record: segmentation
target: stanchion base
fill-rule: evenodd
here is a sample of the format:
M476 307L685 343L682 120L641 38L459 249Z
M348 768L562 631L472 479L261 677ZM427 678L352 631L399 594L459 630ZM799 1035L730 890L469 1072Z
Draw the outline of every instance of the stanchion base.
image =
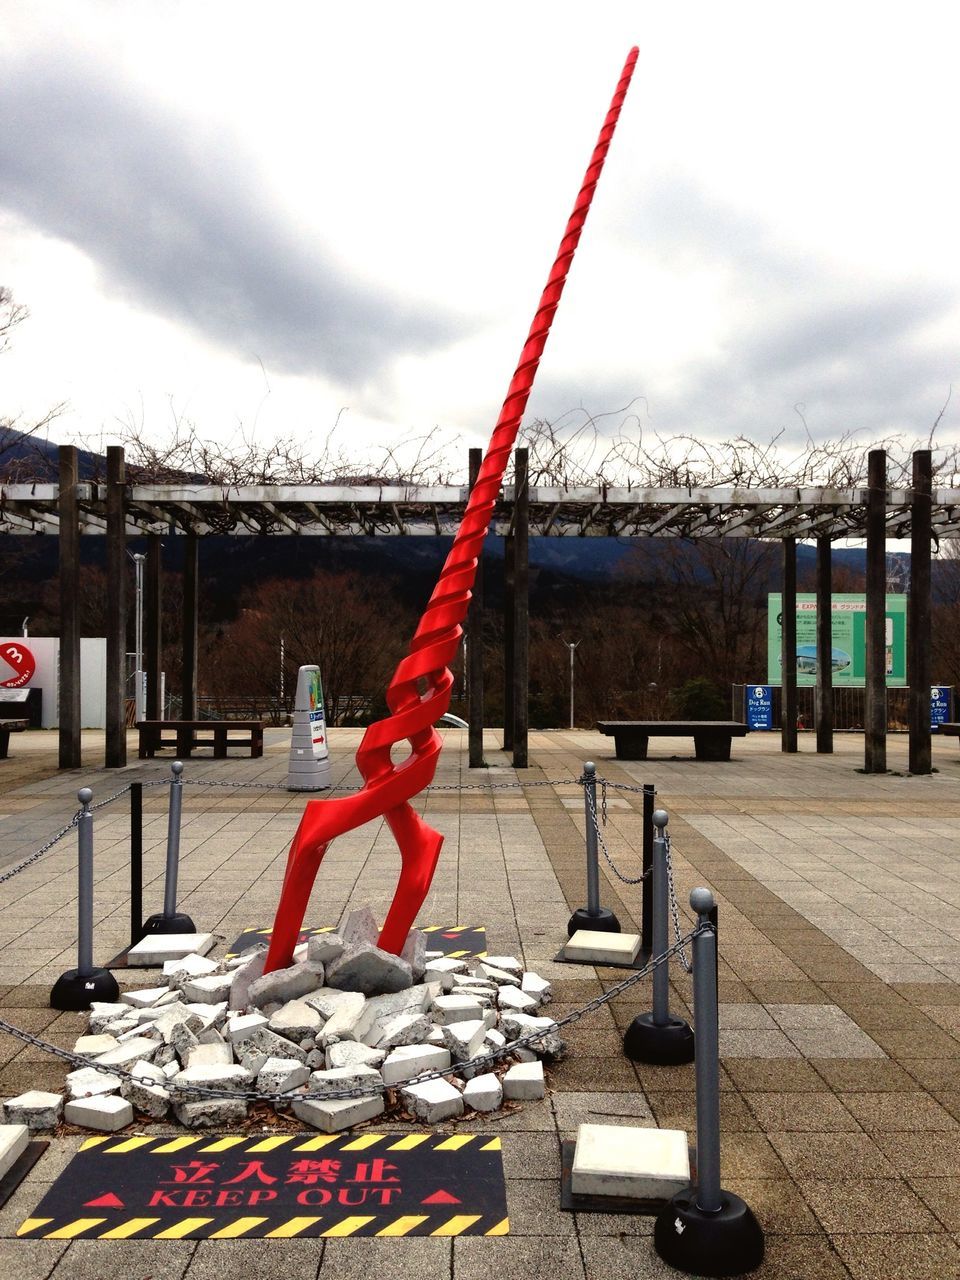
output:
M190 917L183 913L175 913L167 918L162 913L149 916L143 925L143 934L188 934L197 932L196 926Z
M63 1011L88 1011L94 1001L107 1002L116 1002L119 998L119 985L111 973L105 969L95 969L86 975L81 975L77 969L63 973L57 980L50 994L50 1007Z
M713 1277L735 1276L753 1271L761 1264L764 1254L764 1237L762 1229L748 1205L733 1193L721 1190L722 1206L716 1213L707 1213L696 1206L697 1188L689 1188L673 1197L657 1216L654 1233L654 1243L657 1254L671 1267L685 1273Z
M571 916L567 926L568 938L580 929L602 932L621 933L621 925L613 912L605 908L599 908L597 914L591 914L588 908L577 908Z
M633 1061L662 1065L678 1065L694 1061L695 1055L695 1040L693 1031L685 1020L671 1016L666 1024L661 1026L654 1023L652 1013L644 1013L634 1019L624 1034L623 1045L624 1054Z

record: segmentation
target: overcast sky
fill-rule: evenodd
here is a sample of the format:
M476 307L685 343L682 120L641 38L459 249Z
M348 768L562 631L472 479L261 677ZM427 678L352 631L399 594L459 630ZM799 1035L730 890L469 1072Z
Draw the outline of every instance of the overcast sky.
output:
M441 426L469 445L487 440L625 57L632 43L641 47L636 74L527 413L552 419L583 409L616 425L629 405L645 431L766 440L782 428L799 440L802 415L815 437L926 435L960 376L956 71L960 6L941 4L631 3L322 3L2 1L0 21L0 279L32 313L0 364L0 413L39 416L55 401L69 404L51 437L99 447L132 422L158 440L183 416L208 437L321 441L336 421L359 450ZM960 437L960 394L944 412L941 437Z

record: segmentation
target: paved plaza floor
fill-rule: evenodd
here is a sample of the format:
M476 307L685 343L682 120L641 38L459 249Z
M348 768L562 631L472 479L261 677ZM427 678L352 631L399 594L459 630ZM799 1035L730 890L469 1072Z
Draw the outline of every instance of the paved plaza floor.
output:
M585 904L582 793L574 781L589 758L612 784L654 783L668 813L681 905L694 885L708 884L720 903L722 1183L748 1200L766 1232L767 1257L757 1276L802 1280L943 1280L960 1275L960 759L956 741L934 742L935 775L907 776L905 737L888 740L889 775L863 775L861 737L839 735L833 757L816 756L812 734L801 734L799 754L782 756L775 735L753 734L735 744L730 763L695 762L686 740L658 739L650 761L616 762L609 740L589 731L533 733L529 769L514 773L494 731L487 732L487 770L468 770L465 732L447 730L434 790L418 802L446 842L421 923L485 925L491 951L516 954L554 984L553 1017L572 1011L622 978L622 971L554 964L571 909ZM511 1234L501 1238L164 1241L16 1240L16 1231L81 1143L77 1131L63 1130L0 1213L0 1274L21 1280L257 1278L357 1277L480 1280L498 1276L646 1280L676 1275L652 1251L650 1217L563 1213L559 1206L560 1144L582 1121L695 1129L693 1068L631 1064L621 1053L621 1032L651 1001L645 981L565 1031L571 1054L549 1070L549 1097L504 1115L460 1124L502 1133ZM223 784L285 782L289 730L268 730L262 760L189 761L181 849L180 908L217 936L219 956L243 929L272 922L288 845L304 806L302 795ZM50 986L76 959L76 839L73 832L34 864L0 885L0 1017L69 1049L84 1027L84 1017L49 1009ZM17 734L0 769L0 877L59 830L75 813L77 787L90 785L97 804L131 781L170 778L169 761L136 762L120 772L102 769L102 735L84 735L85 768L58 773L56 734ZM306 923L335 924L349 905L387 906L400 863L389 833L379 822L335 842L320 871ZM95 960L103 964L129 941L129 814L126 796L95 813ZM0 1033L0 1096L62 1085L65 1067L39 1049ZM626 876L640 872L641 795L610 789L604 838ZM167 807L165 787L145 791L145 912L161 909ZM602 864L602 898L626 927L639 930L640 894ZM358 731L332 731L334 783L353 790ZM672 968L673 1009L690 1018L690 979Z

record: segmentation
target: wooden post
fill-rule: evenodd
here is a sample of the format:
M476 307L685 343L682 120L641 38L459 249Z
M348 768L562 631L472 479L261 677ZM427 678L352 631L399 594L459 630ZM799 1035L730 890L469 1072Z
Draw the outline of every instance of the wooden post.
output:
M834 709L832 653L832 544L828 534L817 538L816 548L817 644L817 670L815 692L816 749L818 753L833 753Z
M782 540L781 647L781 751L794 754L797 750L797 669L796 616L796 538L789 535Z
M162 543L160 535L152 534L148 536L144 580L144 664L146 688L145 709L145 718L149 720L163 719L163 711L161 704L162 618Z
M107 446L107 533L107 625L105 745L105 767L121 768L127 765L126 736L126 670L127 586L125 462L123 446Z
M528 556L529 512L528 449L519 447L515 452L515 496L514 519L515 547L514 580L514 688L513 703L514 723L513 746L513 768L528 768L529 692L529 587Z
M183 630L181 708L181 720L193 720L197 718L198 682L198 599L199 577L198 553L199 539L195 532L188 532L185 541L183 583Z
M59 470L59 582L60 634L58 712L59 767L64 769L81 767L80 656L80 632L79 609L80 585L80 540L77 449L73 446L60 446L58 450Z
M484 701L483 596L483 555L481 550L478 561L466 623L467 649L467 672L468 690L467 703L469 762L469 768L484 767L483 746ZM484 452L479 448L470 448L469 453L469 483L471 491L476 482Z
M871 450L868 456L868 485L866 527L866 609L865 632L866 643L864 768L867 773L886 773L886 559L885 536L886 510L886 455L884 450Z
M913 453L911 516L911 570L908 609L909 750L909 771L915 774L932 773L930 706L931 672L931 551L932 454L928 449Z

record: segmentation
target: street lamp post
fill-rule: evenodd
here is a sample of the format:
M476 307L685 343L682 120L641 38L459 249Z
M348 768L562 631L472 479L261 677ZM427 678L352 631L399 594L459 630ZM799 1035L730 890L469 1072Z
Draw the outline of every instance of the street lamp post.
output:
M562 644L569 649L570 661L570 684L569 707L569 727L572 731L574 727L575 671L575 650L581 642L566 642L561 640Z

